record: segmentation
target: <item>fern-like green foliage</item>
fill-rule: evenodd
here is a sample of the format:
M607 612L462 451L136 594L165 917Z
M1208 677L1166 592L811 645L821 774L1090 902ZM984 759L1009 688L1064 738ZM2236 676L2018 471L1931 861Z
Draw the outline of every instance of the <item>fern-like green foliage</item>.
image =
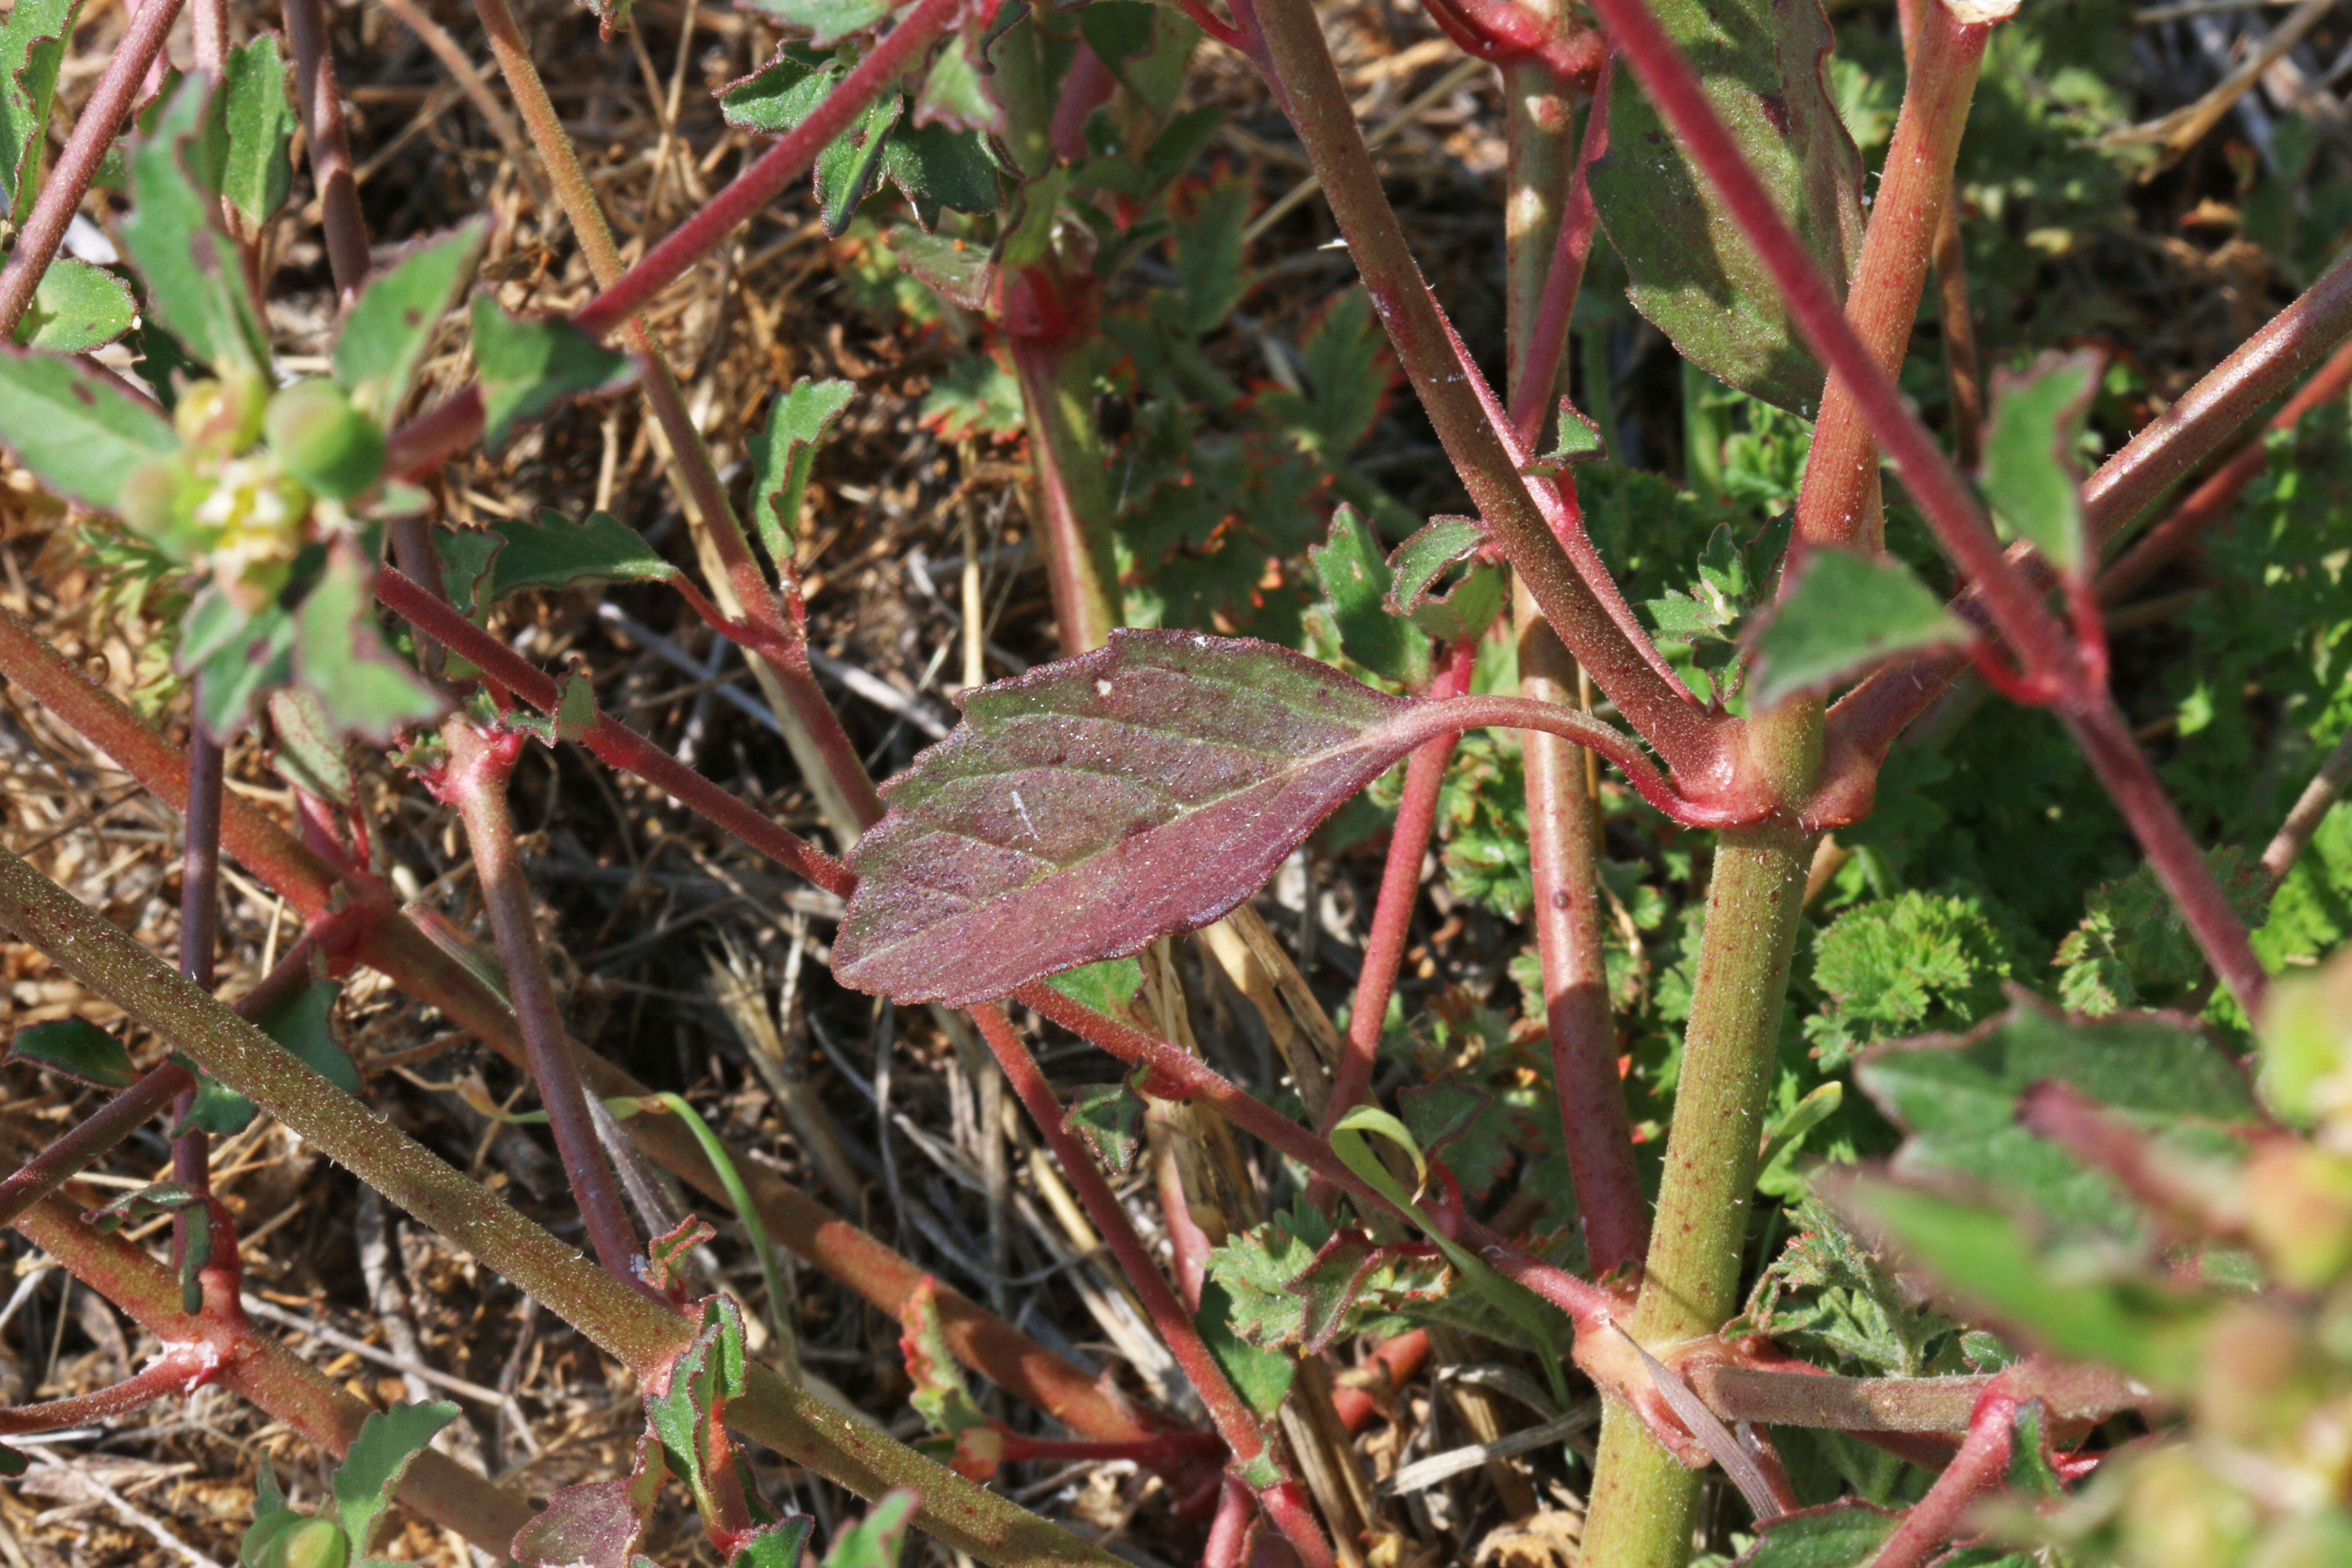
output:
M1976 895L1908 892L1860 904L1844 912L1817 938L1813 978L1828 1005L1804 1023L1804 1033L1824 1069L1835 1069L1872 1042L1927 1030L1961 1028L2001 1005L2001 983L2017 976L2018 967L2012 943Z

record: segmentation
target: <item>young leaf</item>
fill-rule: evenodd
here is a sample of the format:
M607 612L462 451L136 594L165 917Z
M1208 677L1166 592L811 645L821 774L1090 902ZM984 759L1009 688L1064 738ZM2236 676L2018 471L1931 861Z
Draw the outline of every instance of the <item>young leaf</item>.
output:
M787 44L761 68L720 89L717 97L724 121L731 127L771 135L782 135L806 118L846 73L844 68L800 44Z
M447 595L454 605L479 625L493 602L494 562L506 544L505 537L492 529L436 528L434 533L435 552L441 564Z
M16 330L14 341L33 349L57 354L79 353L110 343L126 334L135 323L136 303L128 284L113 273L74 257L57 257L37 286L34 299Z
M1899 1516L1855 1499L1786 1513L1761 1522L1755 1541L1731 1568L1857 1568L1867 1563L1896 1523Z
M660 1447L649 1431L639 1434L631 1475L567 1487L551 1495L546 1508L513 1537L512 1551L524 1568L634 1568L635 1548L655 1503L666 1469Z
M960 240L929 235L901 226L891 231L889 245L903 270L958 307L975 310L986 309L993 290L996 272L989 249ZM950 370L935 379L933 395L925 404L925 419L932 419L934 404L959 365L951 361ZM993 361L965 360L960 363L994 369ZM1017 415L1012 423L1018 427ZM1013 390L1017 405L1017 385Z
M901 1308L901 1352L912 1386L909 1400L932 1431L951 1436L987 1425L987 1418L972 1399L948 1342L937 1309L937 1282L933 1275L924 1274Z
M296 670L303 684L315 693L328 722L337 732L361 736L389 746L404 727L439 718L447 705L442 693L385 647L373 613L373 597L366 569L355 550L338 548L331 553L327 569L296 612L293 650Z
M743 1392L745 1363L740 1317L732 1299L719 1295L705 1301L702 1325L692 1342L672 1364L666 1391L645 1398L651 1430L657 1437L669 1469L686 1481L706 1522L729 1517L721 1503L722 1494L740 1487L724 1421L725 1404Z
M917 127L937 124L954 130L1003 136L1006 129L1004 111L989 89L978 44L969 37L960 35L950 37L936 58L915 97L910 122Z
M1832 546L1807 551L1779 599L1748 637L1752 662L1749 702L1759 712L1801 692L1827 688L1895 656L1967 643L1971 629L1904 565Z
M1864 1047L1899 1035L1966 1026L2000 1008L2003 984L2019 967L2008 939L1988 916L1982 900L1972 895L1947 896L1911 889L1891 899L1861 903L1842 913L1815 941L1814 984L1827 994L1831 1005L1804 1023L1804 1032L1823 1068L1834 1070Z
M915 1493L901 1489L887 1493L859 1522L839 1532L824 1561L823 1568L898 1568L907 1532L919 1500Z
M1858 1375L1919 1376L1927 1373L1937 1351L1959 1326L1947 1314L1920 1301L1898 1281L1891 1263L1863 1240L1838 1213L1810 1194L1801 1198L1789 1217L1797 1232L1759 1279L1741 1321L1744 1331L1769 1335L1784 1349Z
M1758 588L1744 555L1727 524L1718 526L1709 537L1698 563L1699 580L1690 592L1670 588L1662 598L1648 601L1647 606L1660 638L1687 644L1730 640L1730 628L1746 614Z
M868 104L851 126L817 153L812 173L813 189L826 236L837 239L846 229L854 214L881 175L893 131L904 105L896 93L885 93ZM927 228L931 225L919 210L918 216Z
M1900 1173L1957 1175L2030 1205L2053 1228L2128 1240L2141 1232L2137 1206L2104 1174L2083 1166L2068 1151L2019 1125L2016 1104L2026 1089L2045 1080L2066 1084L2117 1116L2207 1150L2228 1146L2220 1126L2253 1121L2257 1111L2243 1072L2209 1040L2179 1020L2156 1015L2127 1015L2095 1022L2077 1020L2023 1000L1965 1037L1935 1037L1873 1050L1856 1066L1856 1080L1887 1115L1912 1133L1895 1166Z
M95 1025L82 1018L68 1018L21 1026L12 1037L7 1054L11 1059L23 1059L105 1089L119 1089L129 1087L140 1076L121 1043Z
M596 511L576 523L552 509L542 509L537 521L509 521L490 531L505 542L491 562L489 592L481 602L485 606L525 589L556 589L615 582L666 581L677 577L678 570L648 546L642 536L609 514Z
M927 231L936 227L943 207L972 215L995 212L1003 202L996 165L980 135L942 125L900 125L890 132L883 148L883 170L913 207L919 224Z
M10 220L20 226L28 216L39 185L55 88L66 43L77 22L81 0L18 0L0 25L0 195L6 198Z
M353 778L341 737L336 731L315 691L292 686L271 694L268 708L278 747L271 761L280 775L294 786L330 804L348 807L353 799Z
M2046 353L2022 376L1995 370L1993 410L1985 434L1981 486L1997 520L2034 545L2055 570L2067 576L2083 573L2092 558L2084 529L2076 458L2087 409L2098 387L2101 355L2086 351L2071 353Z
M296 616L274 600L248 616L216 584L199 594L183 623L181 645L174 657L175 668L195 676L197 712L210 733L226 742L240 734L264 694L287 684L293 677L293 649L297 636Z
M783 1520L761 1527L744 1540L729 1561L729 1568L800 1568L805 1546L814 1522L807 1515L793 1515ZM895 1563L895 1550L889 1560Z
M235 367L257 375L268 362L267 340L233 242L221 226L215 189L206 179L205 133L210 88L205 78L188 78L164 103L150 132L137 142L129 159L132 209L116 226L124 251L146 285L145 311L181 342L194 357L220 372Z
M1364 668L1412 690L1426 685L1429 678L1429 640L1426 635L1390 607L1393 577L1374 534L1351 506L1343 504L1336 510L1327 542L1307 551L1323 590L1323 605L1346 655Z
M1131 1173L1142 1142L1143 1102L1127 1078L1111 1083L1094 1085L1078 1090L1072 1100L1063 1124L1087 1143L1098 1163L1118 1176Z
M333 1037L330 1020L341 986L333 981L313 977L268 1012L252 1020L272 1041L347 1093L359 1094L362 1083L357 1067Z
M116 506L124 477L148 460L178 452L180 441L170 422L155 407L71 362L0 345L0 443L49 488L86 505L111 511Z
M1556 476L1579 462L1606 459L1606 443L1597 423L1576 407L1570 399L1562 396L1558 405L1557 439L1554 449L1529 463L1526 471L1531 475Z
M1306 1352L1320 1354L1344 1333L1357 1331L1368 1315L1444 1295L1450 1272L1436 1248L1426 1246L1378 1246L1361 1231L1349 1228L1335 1232L1303 1269L1283 1282L1283 1292L1297 1300L1297 1343Z
M460 1414L454 1405L436 1403L425 1405L401 1404L367 1416L333 1478L332 1489L338 1519L356 1554L366 1556L382 1515L406 1468L436 1434Z
M971 1003L1001 995L1031 978L1137 951L1156 937L1213 921L1257 888L1323 817L1431 734L1443 718L1415 720L1418 705L1361 687L1324 665L1268 645L1185 633L1118 630L1105 647L970 694L963 725L886 787L889 814L858 843L853 861L861 877L835 946L835 973L853 987L903 999Z
M290 142L296 122L289 97L290 66L280 58L277 36L265 32L245 45L231 49L225 59L222 79L209 104L206 129L206 158L215 189L247 224L257 229L281 207L291 185Z
M788 31L806 34L805 47L823 51L845 37L872 29L895 9L899 0L753 0L756 5Z
M359 292L333 345L334 374L358 409L388 425L399 413L415 371L436 331L470 276L490 227L488 218L476 217L444 235L414 246L397 263L373 274Z
M1611 94L1607 153L1591 169L1591 194L1612 246L1626 264L1634 308L1666 333L1685 358L1733 386L1811 418L1822 394L1824 374L1798 334L1771 275L1719 195L1643 92L1624 89ZM1702 90L1778 207L1826 276L1842 285L1860 250L1863 165L1827 89L1827 57L1834 41L1818 0L1658 0L1653 11L1678 47L1700 68Z
M1482 636L1499 613L1509 593L1507 578L1498 565L1477 564L1441 593L1435 590L1438 582L1453 566L1474 558L1486 539L1483 526L1472 519L1441 516L1415 532L1388 560L1392 581L1384 604L1391 614L1405 616L1441 644L1465 641Z
M778 570L791 572L806 485L820 442L856 393L849 382L802 380L774 400L765 431L752 442L751 454L756 474L750 507L760 535Z
M487 292L476 297L471 316L474 350L481 383L484 409L484 446L493 451L502 448L518 426L535 420L572 397L612 390L625 383L632 372L628 357L602 347L564 321L526 321L509 317Z
M2124 879L2095 888L2086 898L2084 918L2061 942L2053 961L2062 968L2058 999L2071 1010L2101 1016L2127 1007L2168 1002L2208 974L2206 960L2179 909L2147 867L2142 866ZM2208 865L2239 917L2252 926L2262 925L2269 889L2258 868L2245 866L2238 846L2221 846L2208 852Z
M1263 1418L1271 1419L1276 1415L1297 1373L1292 1357L1275 1350L1265 1349L1236 1333L1231 1316L1233 1309L1227 1289L1213 1275L1202 1282L1200 1306L1195 1321L1204 1343L1246 1404Z
M1047 984L1090 1008L1116 1018L1127 1016L1135 1005L1143 979L1141 963L1132 956L1080 966L1048 977Z
M175 1051L172 1059L178 1065L196 1074L197 1085L193 1100L185 1114L179 1118L173 1129L173 1134L198 1129L217 1137L233 1136L247 1128L258 1110L249 1100L202 1071L192 1059Z

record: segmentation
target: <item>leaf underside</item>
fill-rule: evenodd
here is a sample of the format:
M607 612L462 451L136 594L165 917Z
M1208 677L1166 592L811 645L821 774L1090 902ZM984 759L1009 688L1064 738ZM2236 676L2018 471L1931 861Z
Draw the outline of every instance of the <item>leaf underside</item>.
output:
M859 843L851 861L862 879L835 943L835 972L845 983L871 993L963 1005L1002 995L1036 976L1137 951L1157 937L1213 921L1248 896L1324 817L1424 737L1402 719L1414 705L1369 689L1318 662L1265 644L1173 632L1119 630L1105 647L971 694L961 727L884 789L889 814Z

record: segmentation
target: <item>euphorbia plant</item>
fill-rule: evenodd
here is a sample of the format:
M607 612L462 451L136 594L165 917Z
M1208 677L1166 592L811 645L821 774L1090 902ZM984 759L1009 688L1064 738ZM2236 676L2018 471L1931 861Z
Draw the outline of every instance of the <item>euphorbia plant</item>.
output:
M330 1516L266 1506L247 1552L256 1563L363 1555L377 1511L435 1421L407 1409L352 1436L243 1320L226 1212L204 1185L205 1131L257 1106L557 1311L637 1377L647 1419L633 1470L519 1505L420 1464L405 1495L528 1563L625 1563L674 1473L724 1561L796 1561L806 1531L746 1485L731 1429L992 1563L1110 1560L978 1486L1007 1462L1131 1459L1166 1481L1180 1512L1207 1518L1203 1561L1354 1561L1358 1521L1322 1356L1349 1336L1408 1331L1482 1334L1536 1365L1555 1407L1587 1383L1602 1405L1581 1550L1601 1568L1681 1563L1717 1463L1759 1521L1748 1561L1923 1563L1984 1533L2020 1548L2168 1563L2160 1525L2187 1506L2213 1555L2328 1550L2346 1530L2342 968L2273 1003L2227 865L2217 872L2109 692L2101 553L2352 331L2352 264L2332 268L2295 305L2085 478L2076 463L2101 366L2054 355L1996 378L1973 476L1962 474L1895 382L1943 226L1970 100L2000 15L1916 0L1885 175L1868 211L1811 4L1484 1L1435 7L1444 30L1506 73L1509 383L1498 395L1421 276L1306 0L1048 9L923 0L772 0L798 39L721 98L730 121L781 139L628 267L504 0L481 0L502 69L600 291L569 320L520 320L478 293L467 312L476 382L405 421L415 366L457 304L486 237L469 224L370 277L331 92L301 94L345 306L330 375L289 382L276 370L250 237L285 197L290 74L268 40L225 52L215 7L197 72L148 107L128 142L130 214L118 226L140 294L54 268L54 252L156 56L171 7L143 7L46 181L37 133L12 151L22 228L0 283L0 318L32 336L0 355L0 441L53 489L128 530L187 603L175 658L191 681L195 744L184 757L21 627L0 623L0 668L154 789L186 805L192 867L225 848L312 925L242 1017L207 994L210 881L190 876L189 953L178 976L14 855L0 860L0 921L182 1053L142 1074L89 1027L20 1034L19 1056L121 1092L0 1190L11 1217L152 1327L163 1360L106 1394L16 1413L11 1431L118 1410L218 1375L323 1442L349 1448ZM567 1036L518 852L508 785L536 742L575 741L846 902L832 967L845 984L975 1029L1208 1418L1206 1430L1137 1406L763 1173L646 1111L651 1106ZM830 231L889 175L917 226L891 245L947 303L984 316L1013 363L1057 636L1072 657L969 696L961 729L877 789L813 677L799 574L803 496L815 450L853 393L841 383L780 388L741 517L641 312L735 226L811 169ZM1313 658L1265 641L1169 626L1122 630L1120 575L1162 569L1146 510L1113 500L1094 398L1118 345L1131 384L1243 401L1195 341L1234 308L1198 242L1181 319L1117 313L1120 269L1165 234L1173 183L1207 127L1171 112L1200 34L1247 62L1292 123L1367 296L1476 517L1440 517L1385 552L1354 510L1311 552ZM1821 1182L1802 1232L1741 1303L1751 1194L1838 1100L1829 1086L1769 1116L1810 871L1829 833L1866 824L1889 747L1936 695L1969 668L2077 742L2147 862L2095 901L2067 962L2071 1000L2168 975L2171 999L2260 1027L2266 1079L2251 1088L2184 1015L2092 1023L1956 983L1974 1028L1876 1047L1854 1081L1908 1137L1889 1175ZM1528 1234L1478 1164L1485 1092L1448 1076L1376 1092L1380 1053L1456 736L1522 735L1524 842L1551 1102L1576 1236ZM1576 300L1604 232L1637 309L1687 361L1754 401L1814 423L1785 543L1711 538L1690 588L1652 602L1654 638L1588 530L1608 433L1559 396ZM1219 1071L1168 1027L1181 1005L1152 945L1240 910L1310 832L1409 757L1345 1037L1291 1061L1305 1121ZM488 629L520 592L656 582L757 661L831 827L854 847L835 858L600 711L593 684L547 675ZM287 995L330 995L311 967L381 969L527 1068L571 1181L594 1267L405 1137L386 1131ZM751 1356L740 1303L691 1293L683 1259L711 1236L640 1195L633 1212L629 1138L899 1317L919 1411L936 1436L920 1451L859 1426L794 1385L783 1302L779 1370ZM1654 1192L1619 1088L1596 830L1602 760L1658 817L1714 837ZM474 532L430 527L425 480L477 439L495 448L572 398L646 395L712 571L700 587L623 521L584 505ZM436 947L372 873L372 826L350 783L349 742L374 742L457 812L472 850L492 948ZM182 1215L178 1313L135 1255L48 1195L168 1100L177 1183L126 1201ZM1356 468L1362 408L1337 384L1252 410L1300 510L1328 482L1378 517L1400 508ZM1221 1121L1283 1163L1286 1209L1235 1159L1158 1184L1171 1270L1098 1166L1124 1173L1167 1106ZM1917 1492L1801 1510L1801 1468L1755 1428L1857 1434L1932 1476ZM302 840L219 792L220 744L267 716ZM1948 605L1889 546L1882 454L1964 590ZM1006 1002L1127 1065L1066 1102ZM1967 1331L1895 1289L1874 1230L2011 1338ZM61 26L19 6L0 40L42 107ZM982 1414L947 1362L959 1358L1064 1422L1069 1439ZM2258 465L2236 459L2140 549L2177 547ZM1964 913L1911 903L1860 912L1839 952ZM143 320L145 389L71 356ZM2339 764L2260 864L2273 888L2326 814ZM2084 1442L2117 1413L2188 1424L2129 1456ZM1813 1023L1849 1055L1869 1016L1863 979ZM1318 375L1362 363L1337 306ZM1482 654L1516 649L1518 695L1481 687ZM316 79L316 18L287 18Z

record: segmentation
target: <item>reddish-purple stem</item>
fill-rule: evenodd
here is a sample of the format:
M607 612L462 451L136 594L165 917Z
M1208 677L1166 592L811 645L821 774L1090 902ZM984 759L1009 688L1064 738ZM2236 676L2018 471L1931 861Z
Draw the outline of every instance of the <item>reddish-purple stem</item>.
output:
M1249 1544L1249 1526L1252 1519L1251 1494L1239 1481L1227 1476L1222 1482L1218 1505L1202 1558L1202 1568L1242 1568Z
M407 424L393 431L387 438L385 474L394 478L414 480L424 479L458 451L478 440L483 431L485 414L478 382L460 388Z
M1532 449L1540 438L1558 378L1558 367L1568 342L1571 320L1597 225L1597 210L1589 187L1591 165L1607 151L1609 106L1614 60L1603 58L1588 110L1577 162L1562 206L1557 241L1511 391L1508 423L1522 447Z
M110 1421L131 1414L157 1399L184 1394L209 1379L217 1371L217 1362L205 1346L169 1346L156 1361L128 1379L90 1393L29 1405L0 1408L0 1437L55 1431L93 1421Z
M1056 156L1067 163L1078 163L1088 154L1086 126L1094 111L1110 100L1118 87L1118 77L1083 40L1077 45L1065 73L1050 122L1048 138Z
M520 1031L562 1163L597 1258L608 1272L635 1285L640 1281L634 1265L642 1248L595 1131L576 1063L570 1050L541 945L528 881L521 868L508 798L508 782L521 742L519 733L487 734L461 714L444 725L448 755L441 786L460 812L472 852L477 880L492 927Z
M101 161L133 107L150 67L158 60L184 0L148 0L131 14L127 28L85 104L55 165L43 181L38 195L0 274L0 341L13 338Z
M646 780L754 848L820 887L845 897L855 888L855 879L837 862L608 715L599 714L583 742L606 763ZM382 603L482 669L489 679L543 712L556 712L562 694L557 682L394 568L379 572L375 591Z
M283 0L282 11L294 68L296 105L304 128L314 184L320 202L322 227L331 271L339 298L348 303L366 278L371 263L368 236L358 201L347 132L320 0Z
M2084 750L2213 967L2250 1015L2257 1014L2267 980L2239 921L2101 681L2095 681L2034 584L2007 559L1962 479L1846 321L1838 300L1706 100L1693 72L1642 0L1594 0L1595 9L1661 113L1670 121L1755 247L1813 348L1850 390L1881 447L1890 454L1948 553L1971 579L1997 626L2030 676L2047 682L2055 694L2053 705Z
M778 195L811 166L816 153L847 128L858 114L955 23L967 0L919 0L887 36L883 37L810 114L699 210L572 317L572 325L598 339L646 305L661 290L716 246L724 236Z
M136 1131L144 1122L195 1084L192 1072L168 1060L142 1077L0 1183L0 1225L12 1224L17 1216Z
M1194 1387L1237 1467L1259 1466L1271 1457L1264 1424L1235 1390L1158 1266L1080 1138L1065 1125L1066 1111L1026 1045L1000 1007L986 1005L971 1012L1013 1089L1054 1153L1061 1175L1070 1183L1161 1338ZM1279 1510L1271 1495L1297 1484L1284 1476L1271 1484L1251 1489L1308 1568L1337 1564L1331 1548L1311 1509Z
M1419 898L1423 865L1433 835L1438 797L1459 734L1449 732L1422 744L1412 752L1391 837L1342 1050L1336 1067L1323 1126L1324 1135L1369 1093L1389 1004ZM1427 697L1442 700L1466 693L1477 658L1477 642L1469 639L1446 647L1432 677Z
M1909 1510L1871 1559L1872 1568L1920 1568L1965 1528L1967 1513L1979 1499L2000 1486L2011 1457L2016 1399L1997 1384L1979 1400L1961 1447L1926 1495Z

